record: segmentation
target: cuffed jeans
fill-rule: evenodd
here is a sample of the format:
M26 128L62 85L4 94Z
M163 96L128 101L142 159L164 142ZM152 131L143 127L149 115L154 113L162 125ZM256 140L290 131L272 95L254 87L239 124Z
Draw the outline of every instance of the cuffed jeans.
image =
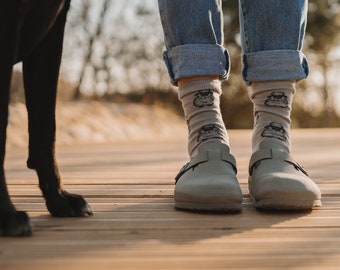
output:
M239 11L243 69L242 71L243 79L248 83L255 81L284 80L300 80L308 76L308 65L305 55L301 52L306 26L308 0L239 0ZM229 55L223 44L223 17L221 5L221 0L158 0L160 14L163 27L166 50L163 55L172 83L176 85L179 78L208 75L218 75L222 81L228 77L230 64Z

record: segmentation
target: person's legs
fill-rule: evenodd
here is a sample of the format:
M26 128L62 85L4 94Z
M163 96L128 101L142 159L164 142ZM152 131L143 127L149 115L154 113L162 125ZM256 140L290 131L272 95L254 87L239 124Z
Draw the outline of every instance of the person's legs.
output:
M220 80L227 78L229 71L229 60L227 52L223 47L222 14L220 0L203 0L193 1L171 0L159 0L159 8L164 32L166 49L164 56L172 83L179 86L179 97L184 109L189 131L188 147L191 160L189 164L183 168L178 176L175 191L175 207L183 209L217 211L241 211L242 194L236 178L236 167L234 158L230 155L228 135L221 116L219 98L222 92Z
M159 0L159 7L164 33L166 49L164 56L172 83L179 86L179 98L182 102L188 124L189 134L189 140L188 147L190 157L193 158L197 153L197 147L204 141L214 139L228 145L228 136L220 113L219 102L219 97L221 93L221 86L218 78L223 79L227 77L229 72L229 61L227 51L224 49L223 44L221 1L217 0L203 1Z
M253 153L250 164L249 190L256 206L264 208L306 209L320 205L320 191L313 181L306 175L304 170L297 164L293 162L290 156L290 116L293 97L295 90L295 82L307 77L308 69L306 58L301 51L306 26L307 6L307 0L289 0L285 1L273 0L239 0L243 68L243 77L246 82L251 85L251 99L254 105L254 126L252 143Z
M227 78L229 70L229 61L227 52L223 45L222 19L221 4L221 0L198 0L194 1L172 0L159 0L158 2L162 25L163 27L166 50L163 55L172 83L176 86L179 78L188 78L196 76L218 76L223 79Z
M306 25L307 5L307 1L303 0L290 0L286 1L272 0L260 1L262 0L240 0L240 15L241 35L243 55L243 79L252 86L252 92L251 97L255 107L256 121L253 136L253 151L258 150L261 139L270 137L279 139L282 144L289 148L289 132L291 103L295 89L294 85L296 81L306 78L308 74L308 67L306 58L301 51ZM271 114L271 119L269 119L267 114Z

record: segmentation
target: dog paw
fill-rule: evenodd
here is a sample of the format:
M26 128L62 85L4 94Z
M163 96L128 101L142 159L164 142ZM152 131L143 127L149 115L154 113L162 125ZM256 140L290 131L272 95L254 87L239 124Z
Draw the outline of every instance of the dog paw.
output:
M65 191L61 191L57 196L50 197L46 199L46 203L48 210L52 216L59 217L76 217L89 216L93 215L92 211L90 207L83 197L79 195L69 193Z
M0 236L9 236L13 237L20 236L29 236L33 233L32 232L29 216L24 212L18 211L17 212L13 212L3 213L0 214Z

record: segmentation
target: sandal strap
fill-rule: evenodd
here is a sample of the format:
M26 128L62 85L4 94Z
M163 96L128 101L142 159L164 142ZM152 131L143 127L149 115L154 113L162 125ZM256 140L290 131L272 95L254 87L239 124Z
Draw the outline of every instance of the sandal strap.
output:
M236 175L237 173L236 161L233 155L226 151L218 150L216 152L215 148L214 150L210 150L199 152L197 156L185 164L180 170L176 177L175 176L176 183L182 175L190 169L196 166L201 163L207 162L210 160L221 160L226 162L230 164L234 171Z
M252 154L249 165L249 175L252 175L253 169L256 168L260 165L260 161L263 160L270 159L274 159L283 160L289 163L294 166L296 170L300 171L306 175L307 176L309 175L308 174L304 168L298 163L293 160L290 154L286 151L282 149L278 149L266 148L265 149L261 149Z

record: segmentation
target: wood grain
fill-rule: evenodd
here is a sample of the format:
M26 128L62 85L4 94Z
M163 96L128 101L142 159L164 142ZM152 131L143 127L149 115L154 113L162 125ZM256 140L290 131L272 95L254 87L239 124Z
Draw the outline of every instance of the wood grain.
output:
M49 216L38 188L35 173L25 168L26 149L13 149L6 154L6 176L13 201L18 209L28 211L34 227L34 235L30 238L0 238L0 270L19 269L64 269L206 269L339 269L340 265L340 129L310 129L306 130L293 130L293 157L307 169L323 192L323 206L310 212L262 212L254 209L249 198L247 183L247 169L250 152L251 131L230 131L232 151L237 160L239 172L238 176L244 196L244 211L240 214L201 214L176 211L173 207L174 176L186 160L186 143L183 137L174 140L137 142L59 147L57 153L61 172L67 191L82 193L91 205L95 213L93 217L81 218L54 218Z

